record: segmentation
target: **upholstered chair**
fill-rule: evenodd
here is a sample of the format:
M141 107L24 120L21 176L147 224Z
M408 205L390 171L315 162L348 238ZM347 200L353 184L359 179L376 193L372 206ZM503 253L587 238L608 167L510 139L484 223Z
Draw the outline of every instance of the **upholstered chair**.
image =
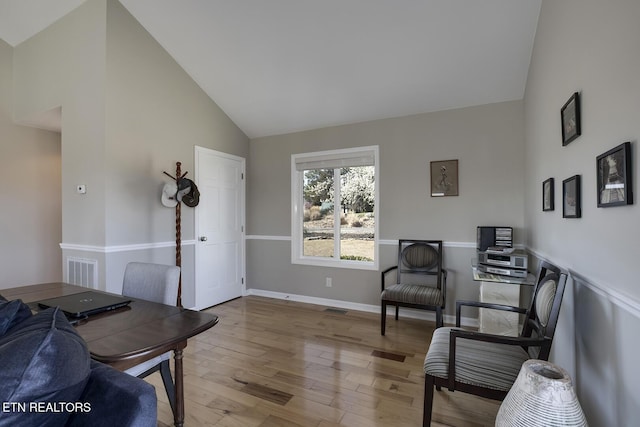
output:
M406 307L416 309L436 311L436 327L441 327L443 323L443 312L446 300L446 283L447 273L443 266L443 243L439 240L413 240L403 239L399 240L397 265L388 268L381 273L381 334L385 335L387 311L387 305L395 306L395 319L398 320L399 307ZM396 279L395 284L387 284L387 277L395 270Z
M178 290L180 275L180 268L176 266L148 263L131 262L126 266L123 283L123 295L148 301L175 306L177 301ZM169 351L124 371L130 375L143 378L159 370L172 409L175 413L175 387L171 374L169 362L173 353Z
M528 308L524 308L473 301L456 301L456 327L443 327L435 330L424 363L425 382L423 426L429 426L431 422L434 391L434 387L439 390L444 386L451 391L459 391L497 400L503 400L516 379L524 362L529 359L548 360L559 314L567 277L558 267L543 261L540 266L531 302ZM466 306L520 313L523 317L522 330L518 336L504 336L460 329L461 309Z

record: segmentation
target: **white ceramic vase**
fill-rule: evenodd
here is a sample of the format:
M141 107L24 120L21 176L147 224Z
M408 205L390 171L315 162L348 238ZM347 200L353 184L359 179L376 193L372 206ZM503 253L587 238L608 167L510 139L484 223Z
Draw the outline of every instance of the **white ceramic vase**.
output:
M584 426L588 425L574 390L571 378L565 370L549 362L532 359L524 363L515 382L500 407L497 416L495 426L500 427L514 426L523 427Z

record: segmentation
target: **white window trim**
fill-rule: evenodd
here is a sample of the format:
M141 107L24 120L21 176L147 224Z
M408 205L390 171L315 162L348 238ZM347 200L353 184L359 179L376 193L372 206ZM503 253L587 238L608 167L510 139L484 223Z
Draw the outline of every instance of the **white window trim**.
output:
M380 175L379 170L379 149L377 145L344 149L295 154L291 155L291 199L292 203L291 210L292 225L291 234L291 254L292 264L310 265L315 266L366 270L379 270L379 207L380 203L379 192ZM297 165L301 163L312 162L329 158L338 158L342 156L349 158L356 158L358 154L367 155L373 153L373 162L375 174L374 235L374 262L343 260L335 257L333 258L311 257L303 255L303 212L304 208L303 191L303 172L297 170Z

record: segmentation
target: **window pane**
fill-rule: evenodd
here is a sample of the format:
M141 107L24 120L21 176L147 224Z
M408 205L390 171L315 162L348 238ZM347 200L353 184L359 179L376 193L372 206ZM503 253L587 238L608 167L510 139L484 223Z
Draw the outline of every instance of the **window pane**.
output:
M368 261L374 261L375 235L375 218L374 214L375 198L375 168L371 166L341 168L340 195L341 222L340 227L340 258L345 260Z
M291 156L291 168L292 211L297 214L292 218L291 231L291 259L293 264L298 264L368 270L378 270L377 214L378 208L375 200L379 184L375 176L378 169L378 146L363 147L295 154Z
M303 222L303 256L322 257L334 257L334 169L313 169L304 171L303 182L304 203Z

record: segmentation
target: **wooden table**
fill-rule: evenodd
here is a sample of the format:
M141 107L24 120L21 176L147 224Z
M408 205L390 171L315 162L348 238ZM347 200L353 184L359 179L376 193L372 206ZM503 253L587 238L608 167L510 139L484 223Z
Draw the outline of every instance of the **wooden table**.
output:
M92 358L120 370L124 370L171 350L174 351L175 372L174 377L176 397L174 416L175 426L182 427L184 422L183 353L188 339L214 326L218 321L218 317L212 314L136 299L133 299L129 306L90 317L86 323L80 324L76 327L77 332L86 342ZM37 306L34 302L48 298L84 292L89 289L83 287L62 283L47 283L0 290L0 294L9 300L20 299L37 311Z

